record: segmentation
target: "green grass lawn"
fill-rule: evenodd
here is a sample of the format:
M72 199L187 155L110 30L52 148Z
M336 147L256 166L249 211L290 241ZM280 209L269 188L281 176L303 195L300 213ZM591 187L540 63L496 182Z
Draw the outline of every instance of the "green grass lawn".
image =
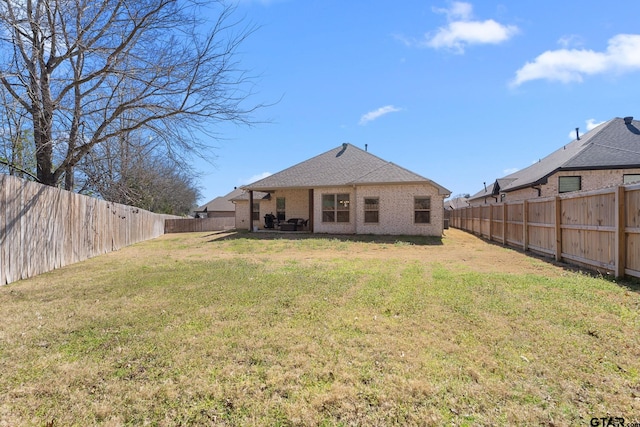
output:
M458 241L464 233L452 231L443 240L413 239L264 238L241 234L219 239L205 233L166 236L31 279L0 288L0 425L271 425L449 425L466 426L489 425L590 425L591 417L624 417L627 423L640 421L640 292L634 283L619 283L554 266L526 255L478 240L464 246ZM510 260L517 268L478 269L480 258Z

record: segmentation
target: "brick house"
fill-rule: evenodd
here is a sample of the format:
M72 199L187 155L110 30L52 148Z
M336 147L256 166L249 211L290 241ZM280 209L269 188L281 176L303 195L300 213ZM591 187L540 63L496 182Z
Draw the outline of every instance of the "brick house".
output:
M265 225L264 215L274 215L277 223L284 224L291 220L298 220L304 230L315 233L417 235L441 236L443 231L444 199L450 195L450 191L433 181L371 154L353 145L347 143L258 181L241 187L246 194L233 200L236 205L236 229L262 229Z
M201 218L235 218L235 206L231 200L243 192L239 189L235 189L224 196L219 196L199 207L194 212L194 216Z
M640 181L640 122L630 117L612 119L600 125L528 167L496 180L469 198L469 204L474 206L499 202L527 200L540 197L548 197L570 192L592 190Z

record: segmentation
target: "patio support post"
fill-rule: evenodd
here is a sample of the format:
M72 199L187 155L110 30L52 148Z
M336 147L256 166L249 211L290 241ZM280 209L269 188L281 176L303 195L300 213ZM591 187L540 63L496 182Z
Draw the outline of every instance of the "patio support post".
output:
M253 205L254 201L253 192L252 190L249 190L249 232L253 232Z
M309 215L308 228L310 232L313 232L314 218L314 191L313 189L309 189L309 204L308 202L309 210Z

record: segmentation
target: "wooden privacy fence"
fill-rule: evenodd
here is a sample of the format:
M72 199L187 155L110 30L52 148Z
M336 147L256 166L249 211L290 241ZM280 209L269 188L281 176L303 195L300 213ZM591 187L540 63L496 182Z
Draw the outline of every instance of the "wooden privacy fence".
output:
M525 201L477 206L453 210L450 214L450 225L482 236L492 241L553 257L564 261L614 273L617 278L625 275L640 277L640 185L636 184L593 191L568 194L551 198L534 199Z
M167 219L165 223L165 233L201 232L229 230L235 228L235 217L212 217L210 218L191 218Z
M0 175L0 285L31 277L73 263L115 250L137 242L157 237L164 234L164 219L176 217L156 214L136 208L108 202L5 175Z

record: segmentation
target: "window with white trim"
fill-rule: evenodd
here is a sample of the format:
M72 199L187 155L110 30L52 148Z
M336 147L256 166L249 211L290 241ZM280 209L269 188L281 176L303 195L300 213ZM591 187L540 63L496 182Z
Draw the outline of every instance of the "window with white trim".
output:
M414 197L414 223L419 224L430 224L431 198L432 197Z
M350 222L349 212L350 204L349 194L322 194L322 222Z
M379 223L379 198L364 198L364 223Z

